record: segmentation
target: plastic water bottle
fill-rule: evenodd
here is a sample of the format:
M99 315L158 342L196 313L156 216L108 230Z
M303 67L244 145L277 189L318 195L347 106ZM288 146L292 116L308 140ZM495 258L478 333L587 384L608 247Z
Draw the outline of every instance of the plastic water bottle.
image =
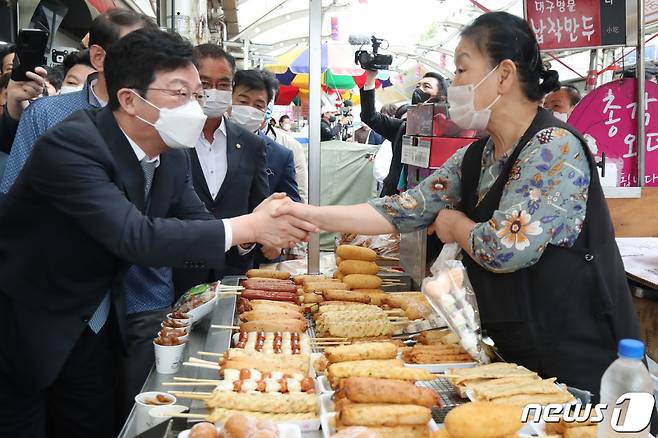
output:
M619 342L618 349L619 358L610 365L603 375L601 383L601 398L600 403L607 404L608 408L604 412L604 421L597 426L597 438L611 438L616 437L633 438L640 437L645 438L649 436L649 425L644 431L635 433L619 432L613 430L610 423L617 399L627 393L646 393L653 394L653 384L648 370L642 361L644 357L644 345L641 341L632 339L624 339ZM620 417L620 421L626 418L626 411L629 401L622 405L623 409Z

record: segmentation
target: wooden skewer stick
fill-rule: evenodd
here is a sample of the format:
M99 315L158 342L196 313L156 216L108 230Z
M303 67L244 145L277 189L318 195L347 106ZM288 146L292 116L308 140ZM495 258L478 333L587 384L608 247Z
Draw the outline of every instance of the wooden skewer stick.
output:
M391 324L396 325L408 325L409 323L409 321L392 321Z
M381 255L377 257L382 260L395 261L399 261L399 258L392 257L386 256L381 256Z
M201 356L220 357L224 356L223 355L223 353L217 353L201 351L198 351L197 354Z
M217 383L205 382L163 382L162 385L165 386L217 386Z
M200 392L180 391L172 391L167 392L178 397L193 399L204 400L208 399L212 397L213 393L209 392Z
M206 420L207 416L203 414L199 414L179 413L171 413L170 417L179 418L200 419Z
M204 368L211 369L219 371L220 369L219 365L209 365L201 363L193 362L184 362L183 365L187 366L191 366L200 368Z
M222 292L224 291L220 291L216 293L221 296L231 296L235 295L236 296L240 296L242 292L236 291L228 291Z
M175 381L184 382L194 382L213 383L217 383L222 382L222 380L206 379L189 378L183 377L173 377L174 382Z
M235 330L239 330L240 328L239 326L221 325L213 325L215 324L211 325L211 328L216 329L226 329Z
M209 361L201 359L194 357L190 357L189 360L189 362L200 363L210 365L217 365L217 362L215 361Z
M315 340L311 343L333 342L338 341L346 341L350 339L348 338L320 338Z
M217 290L221 290L219 291L226 290L232 290L239 291L244 290L244 287L240 286L233 286L221 285L217 287Z

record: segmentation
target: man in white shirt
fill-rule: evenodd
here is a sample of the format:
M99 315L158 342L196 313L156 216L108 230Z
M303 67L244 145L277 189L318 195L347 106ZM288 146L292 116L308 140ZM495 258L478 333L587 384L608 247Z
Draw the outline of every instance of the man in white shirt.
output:
M224 115L231 103L231 98L236 61L216 44L203 44L195 47L195 61L204 91L203 110L207 117L202 134L196 143L196 147L187 151L192 165L193 184L197 194L206 207L216 218L221 219L250 213L270 194L266 170L265 142L256 135L245 130ZM219 280L226 275L241 275L253 265L253 244L233 247L227 254L224 270L196 269L178 269L174 271L174 283L177 292L182 292L197 284Z

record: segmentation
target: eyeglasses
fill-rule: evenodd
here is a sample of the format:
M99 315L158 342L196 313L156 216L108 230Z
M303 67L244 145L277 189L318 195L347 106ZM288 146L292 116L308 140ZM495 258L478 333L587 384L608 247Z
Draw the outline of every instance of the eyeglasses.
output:
M196 100L202 106L205 100L205 96L202 90L192 92L185 87L183 87L179 89L151 88L140 89L142 91L148 91L148 90L161 92L177 98L181 105L191 100Z
M219 81L212 83L208 81L202 81L202 86L204 90L215 89L226 91L231 91L232 89L232 84L229 82L223 82Z

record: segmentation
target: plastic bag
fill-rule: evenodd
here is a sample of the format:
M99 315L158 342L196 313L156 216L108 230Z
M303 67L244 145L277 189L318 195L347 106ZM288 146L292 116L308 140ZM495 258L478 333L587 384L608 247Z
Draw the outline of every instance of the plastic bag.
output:
M173 311L178 312L187 313L204 304L216 297L218 287L220 283L215 281L214 283L197 285L184 293L173 306Z
M448 244L443 247L440 255L430 269L432 276L423 280L421 289L436 312L445 320L452 331L459 337L461 346L477 361L481 363L489 363L490 359L481 344L482 339L480 318L475 295L462 262L456 258L460 250L457 244Z

